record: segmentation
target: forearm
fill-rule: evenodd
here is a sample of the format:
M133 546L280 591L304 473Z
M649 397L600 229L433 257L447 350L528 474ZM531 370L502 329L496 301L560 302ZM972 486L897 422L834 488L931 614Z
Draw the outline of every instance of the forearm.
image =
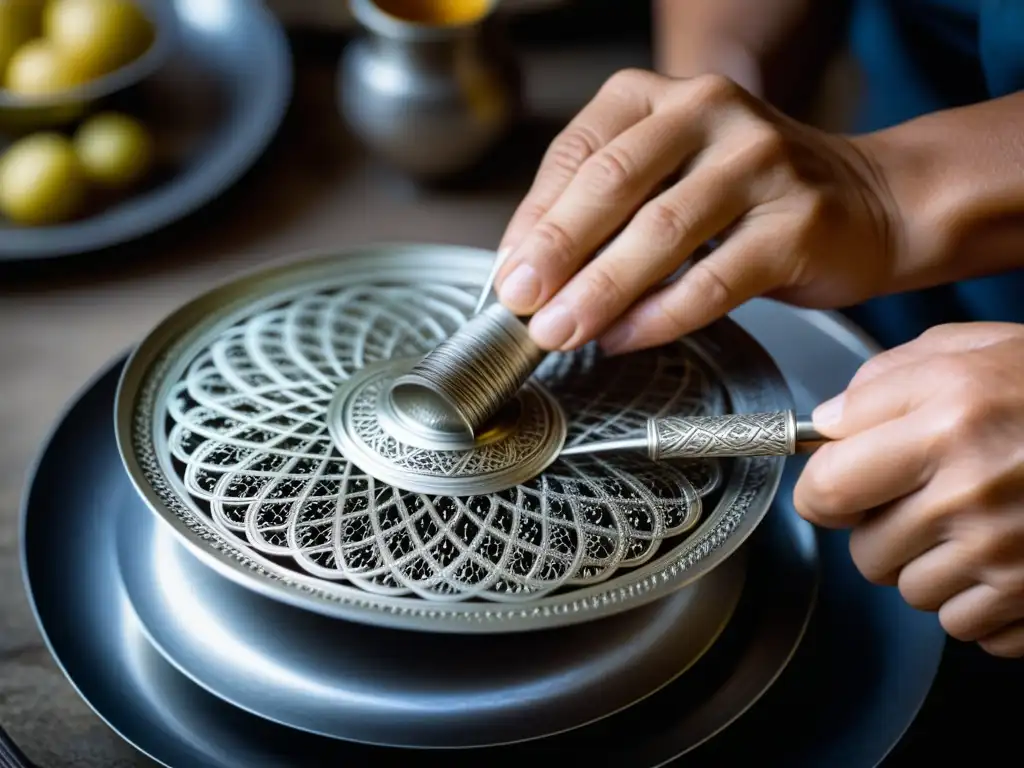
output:
M1024 133L1024 91L1004 98L928 115L885 130L854 139L872 160L879 178L902 223L896 234L897 258L894 291L909 290L1024 268Z
M763 93L762 70L770 58L788 42L808 16L812 0L655 0L653 9L656 67L664 74L677 77L685 77L708 73L722 74L730 77L759 96Z

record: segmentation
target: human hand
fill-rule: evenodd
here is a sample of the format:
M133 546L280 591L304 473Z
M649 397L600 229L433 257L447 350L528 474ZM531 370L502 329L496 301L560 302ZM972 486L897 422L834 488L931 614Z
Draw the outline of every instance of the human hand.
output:
M764 295L812 308L851 304L892 288L900 241L899 218L871 157L868 141L827 134L787 118L725 78L713 76L676 80L632 69L614 75L549 148L532 187L515 214L502 241L503 261L494 281L500 301L519 315L531 315L530 332L540 347L550 350L575 348L597 337L610 354L660 345L711 322L751 298ZM726 234L723 244L669 285L659 285L676 272L703 243Z
M936 327L910 343L881 354L863 365L844 394L818 408L814 415L815 427L837 441L823 446L810 459L795 489L795 505L801 516L824 527L852 527L850 547L855 565L873 583L897 586L908 604L925 611L936 611L947 633L962 641L976 641L993 656L1024 657L1024 326L998 323L971 323Z

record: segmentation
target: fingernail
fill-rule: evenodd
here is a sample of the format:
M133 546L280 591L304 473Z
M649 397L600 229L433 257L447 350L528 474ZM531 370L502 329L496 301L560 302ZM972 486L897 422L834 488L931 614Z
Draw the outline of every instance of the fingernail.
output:
M829 428L838 424L842 417L845 398L845 393L837 396L821 404L813 411L812 420L815 426L822 428Z
M501 283L498 294L500 301L512 311L525 313L531 311L539 298L541 290L541 281L535 270L529 264L520 264Z
M529 331L535 342L543 348L551 350L561 349L575 334L577 327L576 319L570 311L564 307L556 304L545 308L533 317L529 325Z
M615 327L602 337L599 342L602 351L609 355L614 355L619 353L625 351L635 334L635 327L632 323L626 322L622 322Z

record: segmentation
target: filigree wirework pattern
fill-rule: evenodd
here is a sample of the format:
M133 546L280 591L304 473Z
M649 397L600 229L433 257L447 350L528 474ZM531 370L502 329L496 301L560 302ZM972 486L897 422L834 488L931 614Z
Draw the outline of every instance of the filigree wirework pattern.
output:
M595 584L621 569L649 562L665 540L685 533L699 521L703 499L720 484L721 468L713 461L658 465L638 456L580 457L558 461L536 479L502 493L471 497L429 496L402 492L360 472L339 453L327 430L325 414L337 385L366 364L425 353L463 323L474 293L445 284L345 286L340 279L337 285L323 285L234 322L194 356L166 399L166 441L187 503L238 544L319 579L345 583L376 595L415 596L432 601L524 602L565 587ZM643 433L648 418L670 414L696 416L722 413L725 395L684 344L677 344L622 360L601 358L594 348L549 357L536 374L562 405L568 421L567 444Z

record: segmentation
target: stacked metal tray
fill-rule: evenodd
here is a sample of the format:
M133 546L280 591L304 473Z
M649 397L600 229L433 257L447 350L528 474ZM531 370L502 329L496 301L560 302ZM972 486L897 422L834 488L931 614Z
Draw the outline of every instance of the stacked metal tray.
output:
M89 539L118 582L90 592L114 589L136 640L133 685L158 685L179 724L184 717L163 667L176 671L240 717L264 723L276 746L261 758L255 733L248 752L199 760L202 765L301 765L327 741L351 758L397 747L442 750L448 763L474 765L489 757L567 754L607 739L605 721L636 730L669 687L676 692L671 737L654 746L637 744L630 765L657 765L693 750L737 719L768 690L795 653L811 616L818 588L818 545L808 525L791 514L769 514L785 468L780 456L657 463L632 455L562 457L519 484L497 492L457 495L410 493L358 469L329 426L338 389L391 361L420 357L466 323L494 258L490 252L456 247L406 245L367 247L263 270L211 291L169 316L142 341L121 369L116 392L114 435L121 471L99 473L120 489L104 508L105 539ZM770 354L733 320L724 320L673 345L620 358L604 359L595 348L548 356L527 387L563 417L566 446L642 433L651 417L792 409L794 396ZM366 444L397 466L466 477L520 455L526 434L551 432L545 409L524 406L519 427L476 453L432 451L398 442L378 425L371 396L354 412ZM64 554L69 563L88 557L84 551Z

